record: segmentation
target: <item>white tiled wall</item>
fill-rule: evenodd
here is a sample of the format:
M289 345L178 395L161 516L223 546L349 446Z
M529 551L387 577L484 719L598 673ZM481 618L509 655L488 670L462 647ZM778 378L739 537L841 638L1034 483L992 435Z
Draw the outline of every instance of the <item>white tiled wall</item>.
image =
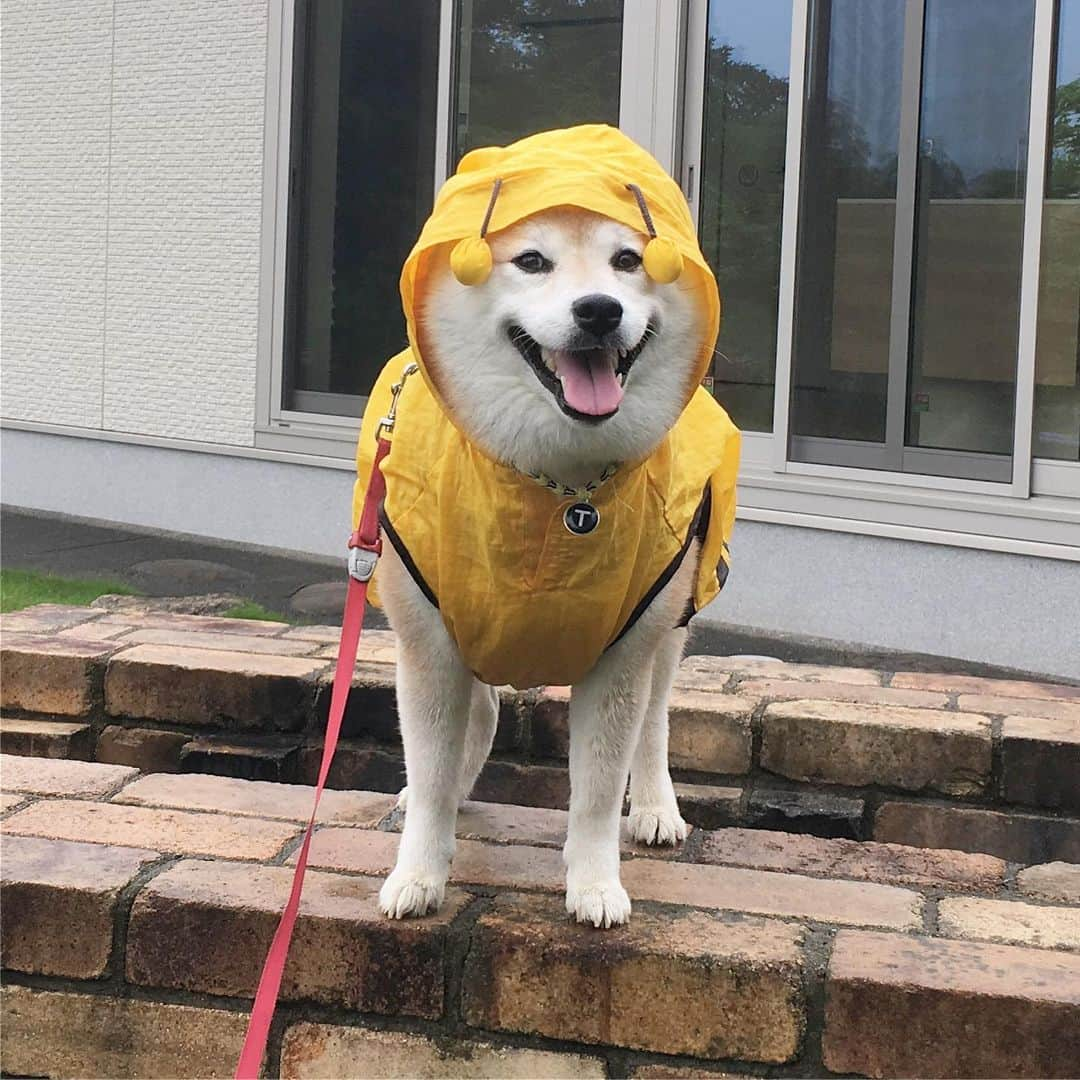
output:
M2 366L0 370L0 402L4 415L45 422L96 427L101 420L105 286L106 219L108 196L109 111L112 62L112 0L5 0L3 7L2 62L2 218Z
M237 445L251 445L254 418L263 124L266 69L267 2L259 0L4 0L4 258L2 412L6 417Z

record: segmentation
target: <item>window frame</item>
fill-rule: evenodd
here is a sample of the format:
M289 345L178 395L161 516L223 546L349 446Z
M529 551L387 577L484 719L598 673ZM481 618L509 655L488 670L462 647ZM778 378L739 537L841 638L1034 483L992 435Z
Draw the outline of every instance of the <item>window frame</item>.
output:
M743 466L740 477L740 515L749 518L809 524L808 517L819 519L815 527L902 536L913 504L935 507L935 516L921 528L945 537L938 542L955 543L957 537L971 536L970 546L1028 545L1031 553L1080 559L1080 503L1080 463L1033 457L1031 450L1041 241L1054 44L1055 0L1036 0L1029 124L1028 176L1025 192L1024 242L1012 479L1007 483L791 461L788 450L798 216L810 9L810 0L793 0L784 201L781 235L780 298L772 432L743 432ZM708 0L689 0L684 139L681 177L695 220L699 219L705 68L708 31ZM1017 515L1003 509L1012 502L1033 527L1019 530L1005 523ZM815 513L811 516L806 496L813 496Z
M1008 484L791 462L786 455L799 179L809 0L793 0L788 122L773 433L744 431L739 511L742 518L1080 560L1080 463L1031 457L1034 393L1034 338L1038 305L1038 264L1053 58L1055 0L1036 0L1028 182L1025 195L1024 270L1021 291L1021 350L1018 367L1013 482ZM271 0L268 31L262 239L254 443L260 449L310 455L336 465L354 455L357 418L283 409L280 404L284 361L285 279L293 88L294 0ZM700 210L700 177L708 0L686 0L660 5L653 0L625 0L619 127L651 150L679 180L696 221ZM459 0L440 0L435 176L436 191L446 177L449 153L456 24Z
M264 125L264 181L262 249L254 438L256 447L341 459L353 458L360 417L288 408L282 404L285 373L285 347L287 318L286 285L290 235L290 205L293 168L292 125L299 73L296 57L296 0L271 0L267 48L266 115ZM435 190L445 181L449 123L451 42L453 30L454 0L440 0L435 145ZM333 395L336 399L351 398L362 412L367 396ZM321 395L316 392L302 392L313 404Z
M1052 77L1055 0L1036 0L1028 126L1027 174L1025 192L1018 345L1011 478L1004 482L795 461L790 457L790 402L795 310L795 274L797 222L791 225L791 247L786 246L788 213L797 218L799 194L798 173L804 136L805 71L810 61L807 50L812 15L811 0L793 0L792 76L798 67L801 76L798 96L789 96L788 165L785 187L785 244L781 259L790 262L781 292L780 321L784 324L783 349L778 346L774 407L774 466L778 472L806 475L829 475L922 488L975 492L1025 499L1031 495L1035 359L1043 211L1048 140L1050 82ZM921 57L926 0L907 0L905 55L912 49ZM890 364L889 422L894 444L903 424L903 392L897 393L895 364ZM901 122L917 123L917 97L912 93L911 78L921 79L921 60L905 68L905 92ZM910 299L911 251L897 255L898 272L894 278L894 291L901 283L901 299ZM907 303L894 303L892 332L905 348L908 338ZM914 201L914 172L898 178L897 217L901 216L900 201ZM931 462L935 452L907 446L901 436L901 458ZM981 455L959 455L975 462ZM792 168L792 158L797 155L799 163Z

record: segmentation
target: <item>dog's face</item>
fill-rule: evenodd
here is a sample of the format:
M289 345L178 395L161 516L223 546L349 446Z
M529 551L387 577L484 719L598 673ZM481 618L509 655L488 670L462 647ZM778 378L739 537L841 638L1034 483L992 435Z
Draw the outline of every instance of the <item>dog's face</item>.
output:
M589 211L566 208L541 213L489 237L495 265L486 283L466 288L451 275L447 252L437 254L418 313L420 344L428 372L461 429L493 457L565 476L613 461L637 460L650 452L674 423L691 393L705 331L703 305L695 302L689 275L671 285L658 285L647 276L640 262L647 236Z

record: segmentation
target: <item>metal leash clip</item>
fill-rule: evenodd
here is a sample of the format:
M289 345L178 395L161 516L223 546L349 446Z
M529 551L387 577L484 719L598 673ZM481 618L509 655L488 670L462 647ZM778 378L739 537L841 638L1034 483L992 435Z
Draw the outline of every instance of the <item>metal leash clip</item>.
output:
M367 583L372 577L382 550L382 542L376 525L375 530L376 535L366 541L362 536L363 514L361 524L349 539L347 568L349 576L358 582ZM364 513L367 514L367 503L371 500L377 479L381 482L379 463L389 450L388 436L393 432L399 398L407 378L419 370L416 362L411 362L403 368L400 380L391 386L392 399L387 414L380 419L376 431L376 439L380 447L376 454ZM380 486L380 492L385 490Z
M376 441L380 440L385 432L388 436L393 431L399 398L408 377L419 370L417 363L411 362L404 367L400 380L392 385L391 390L392 398L389 410L386 415L381 418L378 424L375 435Z

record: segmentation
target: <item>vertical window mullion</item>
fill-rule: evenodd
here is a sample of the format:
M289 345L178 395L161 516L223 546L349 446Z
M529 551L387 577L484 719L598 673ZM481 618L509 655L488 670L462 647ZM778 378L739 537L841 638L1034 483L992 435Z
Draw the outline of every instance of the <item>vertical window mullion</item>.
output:
M679 168L679 132L682 98L682 78L688 11L686 0L657 3L653 0L624 0L619 126L621 130L655 155L663 166L676 175Z
M259 395L257 418L260 425L280 424L285 378L284 349L289 327L285 297L289 258L291 253L290 216L292 179L295 164L292 134L292 112L298 108L303 85L297 82L295 24L298 4L288 0L278 0L271 8L271 31L267 54L274 45L273 56L276 62L269 71L267 101L268 119L266 127L267 156L263 159L268 179L267 188L272 188L272 203L263 207L271 222L271 236L263 242L268 254L263 274L268 271L264 307L269 313L269 326L260 356L265 356L267 373Z
M451 172L450 155L452 126L455 122L456 105L454 60L457 31L457 21L455 17L458 0L440 0L435 147L435 168L433 189L436 193Z
M703 149L706 72L706 56L708 48L708 0L689 0L686 37L683 100L682 142L679 157L679 173L676 177L687 199L696 228L700 231L702 224L701 218L700 195Z
M796 270L798 243L802 150L809 56L807 47L809 31L810 0L793 0L783 205L781 232L781 255L779 281L779 302L774 393L772 464L775 472L786 472L789 455L790 408L792 389Z
M1020 294L1020 317L1014 427L1012 495L1023 498L1030 496L1036 349L1043 217L1049 128L1050 86L1054 68L1054 0L1036 0L1027 162L1027 180L1025 192L1023 248Z
M908 370L911 340L911 319L916 239L917 179L920 145L920 121L922 90L922 66L926 0L908 0L905 14L899 149L898 156L893 268L885 436L886 468L902 470L908 393Z

